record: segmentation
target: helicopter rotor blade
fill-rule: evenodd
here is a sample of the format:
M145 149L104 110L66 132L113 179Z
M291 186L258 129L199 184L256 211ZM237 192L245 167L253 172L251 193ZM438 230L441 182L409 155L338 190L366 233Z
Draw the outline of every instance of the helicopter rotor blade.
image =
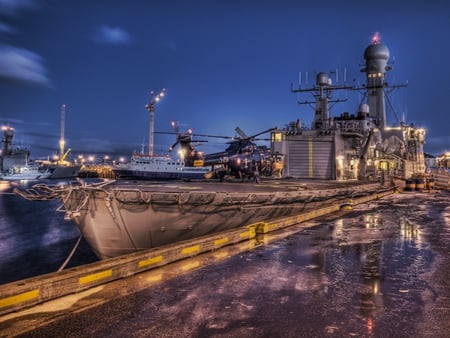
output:
M169 151L171 151L178 145L179 141L178 139L169 149Z
M157 134L161 134L174 135L178 135L174 132L164 132L156 131L153 133Z
M263 134L268 133L272 131L278 129L275 127L268 129L253 135L247 138L249 139L253 139L258 136Z
M215 135L201 134L197 134L196 132L195 136L207 137L212 138L216 138L229 139L233 139L233 137L227 136Z

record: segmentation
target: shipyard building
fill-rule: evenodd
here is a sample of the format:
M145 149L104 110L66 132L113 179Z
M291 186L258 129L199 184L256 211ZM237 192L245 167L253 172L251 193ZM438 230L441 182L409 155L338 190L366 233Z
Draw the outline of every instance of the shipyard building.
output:
M310 88L291 89L296 93L310 92L314 97L314 118L311 127L303 126L300 119L291 123L284 129L271 132L271 153L284 155L283 177L324 179L331 180L345 180L405 179L425 173L425 165L423 148L426 131L400 121L396 126L387 126L386 113L386 101L387 91L391 88L385 81L386 73L392 69L388 63L390 56L389 49L380 40L376 34L371 43L364 51L365 67L360 70L366 74L366 84L358 87L332 83L330 75L323 72L317 74L315 85ZM352 114L345 112L338 116L330 117L330 103L339 101L333 100L332 93L342 90L353 90L363 92L363 98L356 113Z

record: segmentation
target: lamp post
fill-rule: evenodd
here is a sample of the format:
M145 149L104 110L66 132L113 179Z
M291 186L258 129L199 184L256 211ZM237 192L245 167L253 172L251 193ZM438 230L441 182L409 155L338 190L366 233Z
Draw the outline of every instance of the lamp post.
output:
M148 110L150 114L149 129L149 147L148 145L149 156L153 156L154 140L153 142L154 136L154 121L155 105L165 94L166 90L163 88L160 93L157 94L153 91L150 92L150 103L145 106L147 110Z

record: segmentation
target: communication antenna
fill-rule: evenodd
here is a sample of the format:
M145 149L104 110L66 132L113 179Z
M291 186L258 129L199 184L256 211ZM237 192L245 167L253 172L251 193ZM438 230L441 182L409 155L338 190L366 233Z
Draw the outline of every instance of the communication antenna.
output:
M59 143L60 147L60 156L59 158L61 162L63 160L65 145L65 138L64 140L65 132L65 111L66 105L64 104L62 104L61 109L61 120L60 139Z

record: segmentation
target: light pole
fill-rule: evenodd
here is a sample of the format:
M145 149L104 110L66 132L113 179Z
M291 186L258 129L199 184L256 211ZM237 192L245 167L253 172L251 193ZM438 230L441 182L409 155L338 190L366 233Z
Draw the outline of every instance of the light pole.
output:
M150 103L145 106L148 111L150 112L149 131L149 156L153 156L154 140L153 142L154 136L154 122L155 104L164 96L166 91L164 87L159 94L155 94L154 90L150 92Z

